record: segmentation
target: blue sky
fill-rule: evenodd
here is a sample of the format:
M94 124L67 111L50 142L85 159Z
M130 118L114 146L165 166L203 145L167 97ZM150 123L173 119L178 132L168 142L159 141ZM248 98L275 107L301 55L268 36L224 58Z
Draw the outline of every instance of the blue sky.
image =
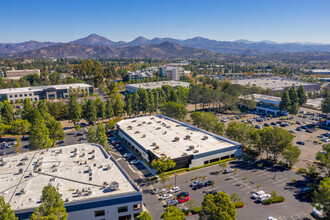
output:
M86 36L94 32L115 41L129 41L139 36L143 36L147 38L160 37L170 37L184 39L199 36L217 40L231 40L245 39L255 41L268 40L280 42L309 42L330 43L330 0L166 0L96 0L92 1L80 0L0 0L1 10L0 17L1 21L0 42L21 42L29 40L66 42Z

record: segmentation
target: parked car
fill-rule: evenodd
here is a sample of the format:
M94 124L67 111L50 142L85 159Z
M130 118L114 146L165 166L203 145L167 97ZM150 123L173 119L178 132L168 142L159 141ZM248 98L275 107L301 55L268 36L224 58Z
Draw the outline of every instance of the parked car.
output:
M255 128L258 129L262 129L262 127L258 125L255 125Z
M132 164L136 164L140 162L138 159L135 159L130 162Z
M200 183L196 185L193 187L193 190L195 190L203 188L204 184L203 186L203 183Z
M166 189L161 188L157 189L158 188L152 190L152 194L158 194L166 191L164 190Z
M252 195L253 200L254 199L256 199L265 194L265 192L261 190L256 192Z
M271 216L270 216L266 219L269 220L277 220L277 219Z
M313 208L312 215L317 219L323 218L324 217L323 213L315 208Z
M189 192L182 192L178 194L177 197L178 198L185 197L189 196Z
M271 122L271 125L276 125L276 123L275 122Z
M297 127L296 130L297 131L302 131L301 127Z
M319 135L316 137L321 138L323 138L321 139L325 138L323 135Z
M290 133L297 133L293 130L290 130Z
M205 188L206 187L209 186L214 185L215 182L212 180L210 180L204 183Z
M302 123L300 121L296 121L296 124L301 125Z
M190 184L191 187L195 187L194 186L201 183L201 181L197 180Z
M131 153L126 153L123 155L125 158L129 158L133 156L133 154Z
M269 127L270 125L268 123L264 123L264 127Z
M168 200L167 203L168 206L173 205L174 205L178 204L178 200L176 200L170 199L172 200Z
M325 142L329 142L330 140L330 139L326 138L323 138L322 141Z
M163 200L169 199L173 199L173 195L171 194L164 194L160 196L160 199Z
M260 196L257 198L257 201L262 202L271 198L271 195L269 194L264 194Z
M226 174L233 172L234 172L234 169L230 168L226 168L223 173Z
M168 192L173 193L180 191L180 188L177 186L173 186L175 187L171 187L173 188L169 190L171 191Z
M307 129L307 127L305 126L301 126L301 129Z
M296 143L299 145L304 145L306 144L302 141L297 141Z
M182 203L186 202L190 200L190 197L186 196L188 197L184 197L178 198L178 203Z
M209 192L204 196L210 195L208 194L216 195L217 193L217 191L215 190L213 190Z

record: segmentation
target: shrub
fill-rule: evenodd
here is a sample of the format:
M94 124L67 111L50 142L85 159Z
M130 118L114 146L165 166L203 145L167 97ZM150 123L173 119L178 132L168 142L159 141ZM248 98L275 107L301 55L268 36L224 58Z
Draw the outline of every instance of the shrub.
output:
M303 168L299 168L298 171L298 173L302 174L306 174L307 170L308 169Z
M191 213L198 214L202 211L202 208L200 207L194 207L191 211L193 212Z
M235 202L235 208L239 208L244 207L244 203L241 201L237 201L239 202Z
M148 177L147 182L151 182L157 180L159 178L155 176L150 178L149 179Z
M264 201L263 202L264 205L269 205L269 204L282 202L284 201L284 197L280 196L276 196L274 197Z

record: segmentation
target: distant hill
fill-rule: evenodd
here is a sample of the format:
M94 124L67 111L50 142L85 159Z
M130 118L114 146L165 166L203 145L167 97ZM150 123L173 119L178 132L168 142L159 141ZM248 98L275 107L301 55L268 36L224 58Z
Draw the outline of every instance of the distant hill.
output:
M170 42L164 42L160 44L141 46L130 46L115 48L104 46L82 45L69 43L46 47L35 50L28 51L11 55L10 56L14 58L83 58L92 57L97 58L113 58L117 57L128 58L152 58L157 59L180 58L185 58L198 59L202 58L207 59L212 58L218 56L217 54L206 50L184 47L178 44Z
M164 43L165 42L171 42L185 47L189 47L212 51L212 52L226 54L254 56L277 53L295 53L300 52L304 53L321 52L330 52L330 44L302 43L279 43L271 41L265 41L255 42L242 39L235 41L219 41L201 37L196 37L183 40L171 38L154 38L150 40L141 36L129 42L120 41L118 42L112 41L96 34L90 34L92 35L69 42L71 44L76 44L88 46L104 46L114 48L119 48L137 46L146 46ZM5 44L0 44L0 54L12 54L19 53L31 50L36 50L45 47L62 44L61 43L29 41L24 43L12 44L9 43Z

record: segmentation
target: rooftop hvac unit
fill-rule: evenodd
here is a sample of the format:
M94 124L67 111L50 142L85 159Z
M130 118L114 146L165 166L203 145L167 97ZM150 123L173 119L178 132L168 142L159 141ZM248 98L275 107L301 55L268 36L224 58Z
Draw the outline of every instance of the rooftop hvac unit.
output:
M157 123L161 123L161 121L157 121Z
M156 146L156 143L154 141L151 146Z
M106 168L107 170L111 170L111 167L109 163Z
M141 132L139 131L135 131L135 134L139 134Z
M141 122L140 124L136 125L138 126L142 126Z
M185 152L183 152L182 156L186 156L188 154Z
M94 148L90 153L91 154L95 153L95 152Z
M154 150L156 150L160 148L159 146L155 146Z
M54 182L55 181L55 177L54 177L50 179L50 182Z
M57 172L59 170L56 168L51 172Z
M143 121L142 124L145 124L147 122Z
M148 122L147 124L152 124L152 122Z
M130 130L132 129L132 126L128 126L127 129Z
M77 151L77 148L75 148L73 152L74 153L78 152Z
M174 127L180 127L180 125L178 124Z
M119 183L115 181L114 181L110 183L109 188L111 190L115 190L119 189Z
M23 173L23 169L21 167L19 170L19 174Z
M76 157L77 155L76 151L73 155L73 157Z
M91 155L93 156L89 159L91 160L94 160L95 159L95 155Z
M186 135L186 139L190 139L192 137L190 135Z
M157 127L156 130L162 129L161 128L161 127Z
M132 123L136 122L136 120L132 120Z
M204 136L203 139L206 140L208 139L208 136Z
M25 161L29 159L28 158L26 155L25 157L21 159L21 161Z
M171 128L171 126L167 126L166 128Z
M195 149L195 146L191 145L189 147L190 151L191 150Z
M167 134L167 131L165 131L162 133L163 135Z
M23 187L20 191L21 196L22 195L26 193L26 191Z
M59 151L59 154L62 154L63 152L63 150L61 148Z
M167 155L165 153L161 153L161 156L165 157Z
M175 141L179 141L179 137L175 137L174 139Z
M29 175L29 177L33 177L33 172L30 172Z
M194 153L199 153L199 150L195 150Z
M78 189L77 196L80 197L82 196L82 192L79 190Z
M152 120L155 118L153 117L151 118L149 119Z
M143 133L142 138L145 138L146 136L146 134L144 134Z
M79 156L81 157L84 157L85 155L85 153L81 153L83 154Z

